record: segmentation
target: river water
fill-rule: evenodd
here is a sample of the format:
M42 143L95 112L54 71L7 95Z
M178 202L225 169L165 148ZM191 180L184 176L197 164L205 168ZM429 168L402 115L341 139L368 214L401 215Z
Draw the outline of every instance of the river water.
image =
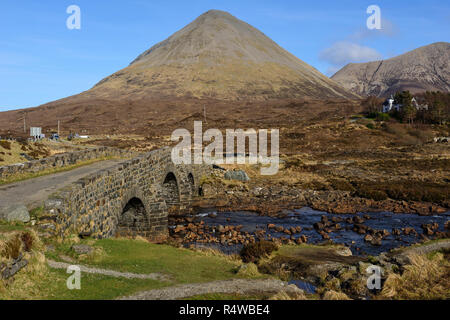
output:
M323 242L321 235L316 232L313 228L313 224L321 220L322 215L326 215L330 221L333 216L343 217L343 221L338 223L342 226L341 230L329 233L330 238L336 243L344 244L350 248L354 255L377 255L385 251L402 246L407 246L419 242L420 238L414 235L408 235L394 236L392 234L382 239L382 246L375 246L364 241L364 235L358 234L350 229L353 225L346 222L345 218L354 217L354 214L331 214L306 207L300 209L288 211L287 216L281 218L275 217L261 216L255 213L242 211L236 212L218 212L216 217L211 217L207 215L215 210L209 210L202 212L197 215L197 219L203 220L205 224L210 226L227 225L243 225L241 231L253 233L259 229L265 229L267 234L278 238L286 235L273 229L267 229L267 224L273 224L287 228L301 226L303 230L293 236L296 238L305 234L308 238L308 243L318 243ZM446 221L450 219L450 211L443 214L430 216L421 216L414 214L401 214L388 212L362 213L355 214L360 216L366 215L371 216L363 224L374 229L380 230L387 229L391 234L393 228L399 229L407 227L413 227L419 234L423 232L421 226L422 224L439 223L439 231L444 231L444 225ZM220 249L229 253L239 251L242 245L225 246L215 245Z

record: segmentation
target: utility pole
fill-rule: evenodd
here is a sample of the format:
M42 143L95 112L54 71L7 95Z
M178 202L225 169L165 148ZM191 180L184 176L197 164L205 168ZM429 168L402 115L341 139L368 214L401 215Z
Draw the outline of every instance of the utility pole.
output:
M206 105L204 104L203 109L204 113L204 117L205 125L207 123L206 114Z

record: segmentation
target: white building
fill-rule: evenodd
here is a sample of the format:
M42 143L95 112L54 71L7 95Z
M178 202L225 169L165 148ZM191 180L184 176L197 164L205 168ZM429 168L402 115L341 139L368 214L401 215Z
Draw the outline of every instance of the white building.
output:
M42 134L42 128L40 127L30 127L30 135L34 140L38 140L43 138L46 136Z
M384 102L382 108L383 106L383 113L387 113L393 110L393 108L396 108L394 109L399 110L399 105L394 105L394 100L391 94L391 97Z
M382 106L382 112L385 113L391 112L393 110L400 111L403 106L401 105L403 104L394 104L394 99L391 94L391 97L384 102ZM421 110L428 110L428 106L427 104L423 105L420 105L414 97L413 97L411 101L412 106L414 106L418 111Z

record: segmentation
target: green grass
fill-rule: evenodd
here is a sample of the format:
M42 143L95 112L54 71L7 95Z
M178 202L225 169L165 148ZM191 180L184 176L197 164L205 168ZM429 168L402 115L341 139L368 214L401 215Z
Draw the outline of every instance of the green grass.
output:
M96 274L81 273L80 286L80 290L74 289L70 291L67 287L66 282L70 274L66 273L66 270L49 268L47 271L32 279L23 279L23 275L19 274L21 278L17 280L24 284L24 288L16 284L11 288L6 288L6 291L0 291L0 299L29 300L77 300L82 299L97 300L114 299L123 296L131 295L139 291L149 289L159 288L168 285L164 283L149 279L134 279L118 278Z
M19 222L12 222L1 220L0 221L0 234L1 232L20 231L24 230L27 228L23 223Z
M201 252L164 245L152 244L141 240L119 239L105 239L99 240L87 239L80 242L96 247L100 253L92 258L80 257L70 249L73 243L68 241L60 243L54 240L46 242L55 246L55 251L49 251L45 253L46 257L54 260L61 261L60 255L67 255L74 259L73 265L78 264L125 272L131 272L145 274L157 272L167 275L170 280L164 281L118 278L97 274L81 273L81 290L69 290L66 285L67 278L71 275L66 273L66 270L40 266L38 271L21 272L14 286L0 292L0 299L113 299L123 296L131 295L144 290L156 289L183 283L197 283L243 277L236 274L236 270L240 262L227 257L223 255L210 252ZM214 294L208 297L215 300Z
M59 270L51 269L49 280L52 282L48 284L51 290L45 290L42 299L63 300L81 299L92 300L114 299L118 297L130 295L142 290L158 288L165 286L166 284L150 279L136 279L116 278L103 275L82 273L80 282L82 287L78 290L69 290L66 285L67 278L71 276L64 271L66 270Z
M17 182L34 178L51 174L68 171L84 166L92 164L101 161L109 160L113 159L117 159L117 157L111 157L105 157L94 159L79 162L75 164L62 167L48 169L37 172L30 172L20 173L12 175L0 180L0 185L8 184L10 183Z
M235 272L238 263L224 257L165 245L152 244L145 241L122 239L104 239L95 241L94 247L101 247L105 254L91 261L86 260L86 263L90 265L123 272L144 273L160 272L168 275L177 283L184 283L203 282L226 279L236 277ZM65 254L75 256L70 249L70 245L62 245L59 250Z
M44 210L44 207L42 206L34 208L33 209L29 211L30 216L33 221L33 219L37 219L43 214Z
M53 242L56 251L46 253L47 257L57 261L61 260L60 255L70 256L74 260L73 264L79 264L124 272L147 274L156 272L166 274L171 281L163 281L117 278L95 274L82 274L81 285L81 290L68 290L65 282L69 275L63 270L50 269L49 277L43 277L35 285L42 288L36 298L43 299L111 299L132 294L144 290L148 290L185 283L198 283L235 278L250 277L237 275L236 270L240 262L220 254L196 251L159 244L152 244L145 241L125 239L103 239L99 240L88 239L80 241L99 249L102 253L90 259L85 257L80 260L78 255L71 249L72 243L68 242L60 244ZM221 295L202 295L196 299L219 299Z

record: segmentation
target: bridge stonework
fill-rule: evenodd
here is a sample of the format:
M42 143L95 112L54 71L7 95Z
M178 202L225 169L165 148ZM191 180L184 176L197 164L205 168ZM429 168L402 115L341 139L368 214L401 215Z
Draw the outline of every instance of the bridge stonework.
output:
M174 165L171 159L171 148L163 148L139 156L130 160L125 161L109 169L103 170L79 180L65 188L60 190L45 202L45 212L49 230L59 236L64 237L70 234L85 234L97 238L104 238L119 235L140 235L148 238L153 241L160 241L168 236L168 213L175 208L180 209L186 209L193 198L199 196L199 184L201 177L210 173L211 165Z

